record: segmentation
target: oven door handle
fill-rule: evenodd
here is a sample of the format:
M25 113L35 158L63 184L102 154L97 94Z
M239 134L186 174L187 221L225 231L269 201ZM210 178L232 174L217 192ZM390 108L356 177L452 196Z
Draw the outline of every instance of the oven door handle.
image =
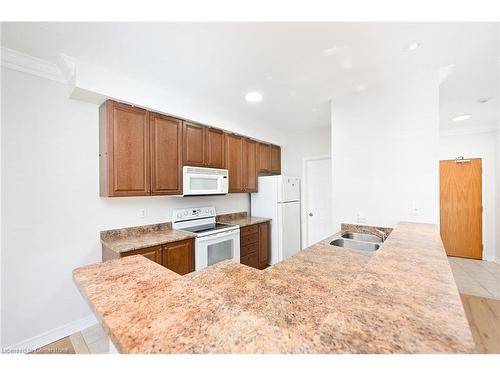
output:
M236 229L229 231L222 232L211 235L204 236L199 238L201 240L208 239L213 240L211 239L216 239L222 237L235 234L239 232L239 228L237 229Z

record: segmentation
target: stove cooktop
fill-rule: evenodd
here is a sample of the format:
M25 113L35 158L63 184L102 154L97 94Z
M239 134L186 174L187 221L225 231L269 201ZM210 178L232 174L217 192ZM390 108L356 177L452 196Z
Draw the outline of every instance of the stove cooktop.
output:
M205 234L209 232L216 231L221 229L230 228L234 228L235 226L230 224L216 223L209 223L211 224L206 224L194 226L190 227L182 228L182 230L190 232L197 234Z

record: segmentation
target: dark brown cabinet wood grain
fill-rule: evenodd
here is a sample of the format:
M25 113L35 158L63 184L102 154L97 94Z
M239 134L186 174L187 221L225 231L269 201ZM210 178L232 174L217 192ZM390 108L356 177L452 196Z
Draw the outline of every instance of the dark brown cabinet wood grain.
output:
M194 258L194 239L189 239L183 240L145 248L135 250L122 253L118 253L109 249L104 246L102 248L102 260L104 261L135 255L142 255L151 260L181 275L182 275L195 271Z
M229 178L229 193L235 193L244 192L243 179L243 137L238 135L226 133L224 134L225 144L225 166L228 170Z
M258 181L257 158L257 142L244 137L243 144L243 158L242 162L243 174L242 172L243 180L243 188L245 192L258 192Z
M185 241L180 241L163 245L163 257L162 264L167 268L181 275L183 275L194 271L194 247L193 240L183 240Z
M182 121L178 119L154 113L150 113L150 139L151 161L151 194L155 195L172 194L181 194L182 188L182 162Z
M224 139L224 132L221 130L213 128L205 128L205 166L212 168L224 168L224 158L225 154Z
M260 223L259 226L259 268L264 268L268 266L270 259L270 222Z
M107 101L99 108L100 124L100 151L99 155L100 161L100 195L105 196L141 196L150 194L149 143L149 113L145 110L111 101Z
M270 154L271 152L271 168L270 172L274 174L281 174L281 149L280 147L275 145L271 145Z
M250 139L240 135L224 132L218 129L181 120L177 118L149 111L129 105L108 100L99 107L99 141L100 195L107 197L156 195L176 195L182 193L182 165L199 167L226 168L229 172L229 193L258 192L258 174L281 174L281 147Z
M188 122L184 122L183 127L183 165L205 167L205 127L200 125L193 124Z
M257 146L258 160L258 172L261 173L269 173L271 169L271 145L259 142Z
M263 269L268 266L270 258L270 222L265 222L244 227L240 229L240 263L254 268Z
M216 168L224 168L224 135L223 131L216 129L185 122L183 126L183 145L184 149L183 156L183 165Z

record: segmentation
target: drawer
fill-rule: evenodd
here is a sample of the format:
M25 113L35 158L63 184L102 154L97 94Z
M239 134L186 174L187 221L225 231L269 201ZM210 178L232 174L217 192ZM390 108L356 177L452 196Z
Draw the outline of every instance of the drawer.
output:
M258 268L258 253L256 252L253 253L243 257L240 257L240 263L254 268Z
M241 237L246 236L252 234L258 233L259 230L258 225L250 225L252 226L248 226L240 228L240 235Z
M240 257L246 256L253 253L258 251L259 247L259 242L251 244L245 246L241 246L240 249Z
M250 244L255 243L259 241L259 234L258 232L256 233L244 236L240 236L240 247L245 246Z

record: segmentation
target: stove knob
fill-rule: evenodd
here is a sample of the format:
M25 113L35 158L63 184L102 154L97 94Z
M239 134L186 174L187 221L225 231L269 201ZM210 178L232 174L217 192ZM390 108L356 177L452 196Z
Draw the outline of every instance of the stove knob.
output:
M209 210L207 208L206 213L209 213Z
M180 214L179 212L177 215L178 218L181 218L182 216L181 212Z
M186 211L185 210L184 215L188 215L188 212Z
M214 210L210 210L210 213L213 214L214 214Z

